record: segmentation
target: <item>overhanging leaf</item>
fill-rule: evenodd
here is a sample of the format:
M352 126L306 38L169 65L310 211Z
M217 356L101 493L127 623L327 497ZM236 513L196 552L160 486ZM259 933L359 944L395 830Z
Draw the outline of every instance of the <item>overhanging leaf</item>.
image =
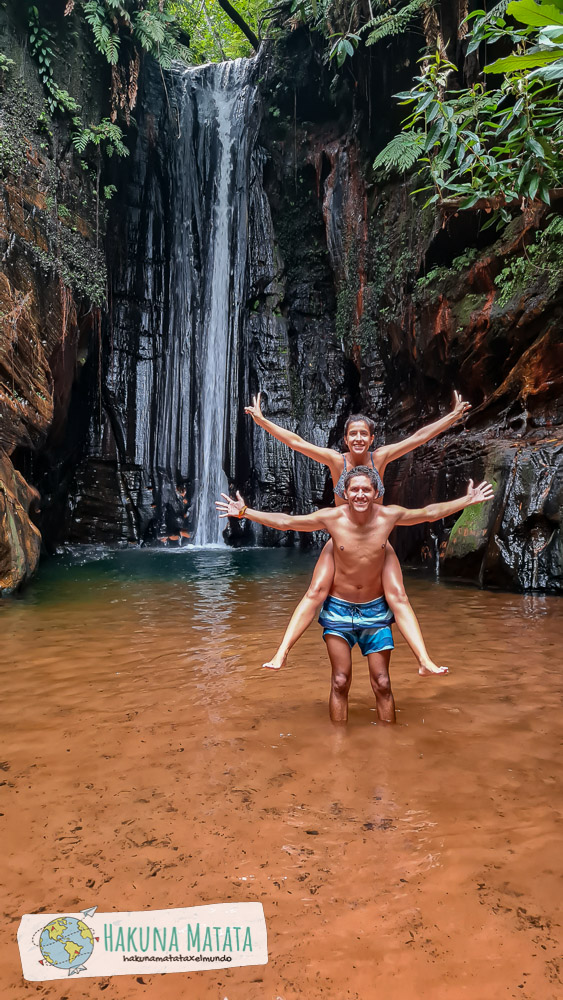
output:
M521 70L530 69L546 65L558 59L558 53L553 51L547 52L539 52L533 55L514 56L514 55L498 59L495 62L484 67L484 72L491 73L503 73L516 72Z
M507 7L507 13L514 17L518 22L531 26L538 27L552 25L563 25L563 13L555 7L547 4L539 4L534 2L534 0L513 0Z

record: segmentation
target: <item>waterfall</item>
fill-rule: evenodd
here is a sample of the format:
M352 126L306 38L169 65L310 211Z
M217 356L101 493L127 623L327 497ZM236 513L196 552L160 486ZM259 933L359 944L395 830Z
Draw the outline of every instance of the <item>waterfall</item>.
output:
M234 78L236 87L238 80L238 68L226 63L219 66L212 79L212 96L215 107L214 127L216 132L217 162L215 169L215 194L209 242L211 247L212 261L209 283L209 304L202 318L199 345L201 361L201 377L199 383L199 430L196 454L196 481L198 485L195 519L196 527L194 542L199 545L221 543L224 524L217 516L214 503L228 488L227 478L223 470L225 434L225 422L228 417L228 374L227 367L230 354L229 305L231 242L234 238L229 193L235 151L231 149L231 135L235 111L239 96L238 89L229 88L229 80ZM197 72L186 75L192 87Z
M148 66L139 100L139 129L127 170L126 205L117 217L115 263L110 261L112 309L103 387L103 425L91 433L88 466L80 484L82 518L93 519L88 497L95 497L105 508L124 509L123 496L129 504L130 536L141 540L190 538L197 545L221 545L225 522L218 519L214 504L220 493L228 490L227 472L232 476L241 391L240 359L248 295L247 255L250 199L260 113L255 84L256 60L243 59L193 68L176 68L163 79L157 67ZM109 484L107 469L111 462L116 464L117 485ZM100 535L99 519L94 531Z

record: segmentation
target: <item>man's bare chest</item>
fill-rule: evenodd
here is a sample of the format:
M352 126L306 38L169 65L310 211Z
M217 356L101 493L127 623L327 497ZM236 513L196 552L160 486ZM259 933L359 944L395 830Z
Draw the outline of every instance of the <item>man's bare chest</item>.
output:
M332 533L335 557L345 566L349 561L370 560L383 556L386 548L389 531L388 525L383 521L378 521L368 526L337 525Z

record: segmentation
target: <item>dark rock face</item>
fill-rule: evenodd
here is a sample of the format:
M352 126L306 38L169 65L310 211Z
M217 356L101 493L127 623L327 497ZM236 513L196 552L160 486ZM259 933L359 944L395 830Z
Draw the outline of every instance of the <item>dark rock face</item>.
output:
M495 484L496 498L490 508L468 508L456 523L449 536L444 555L444 575L473 580L483 586L502 586L508 589L563 589L563 548L561 544L561 512L563 508L563 471L561 459L563 444L550 441L527 445L499 440L489 446L486 453L486 477Z

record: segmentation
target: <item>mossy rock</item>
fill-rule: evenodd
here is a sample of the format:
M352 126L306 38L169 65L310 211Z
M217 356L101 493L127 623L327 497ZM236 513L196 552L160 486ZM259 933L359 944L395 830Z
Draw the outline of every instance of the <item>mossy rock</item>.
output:
M466 508L453 526L448 541L446 551L446 558L461 558L482 548L487 542L490 513L489 505L482 504Z
M486 547L495 513L495 502L487 502L468 507L463 511L451 530L446 549L445 558L461 559L470 554L478 552ZM498 478L486 470L484 477L492 486L496 495L498 491ZM488 465L496 465L494 461Z

